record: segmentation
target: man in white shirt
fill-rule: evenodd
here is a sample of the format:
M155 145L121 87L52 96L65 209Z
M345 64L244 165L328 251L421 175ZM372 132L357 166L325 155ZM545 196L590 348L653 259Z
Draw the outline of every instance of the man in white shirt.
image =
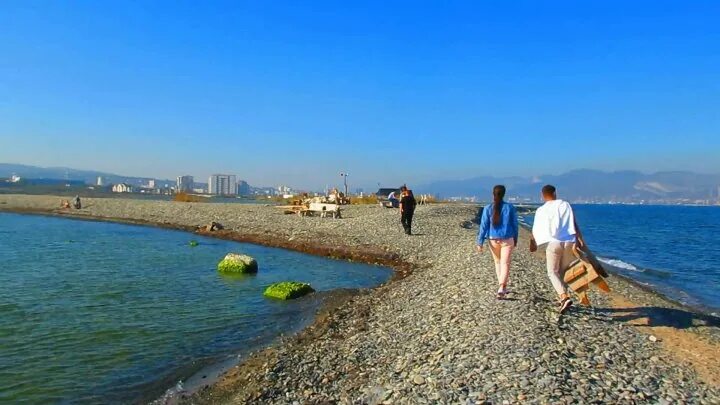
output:
M543 206L537 209L534 220L530 244L530 251L534 252L540 247L546 249L546 256L548 276L560 299L560 314L564 313L572 304L568 294L568 288L563 278L566 269L576 258L573 252L576 244L583 248L584 243L581 233L575 219L572 207L565 201L557 199L555 186L547 185L542 188L542 196L545 202Z

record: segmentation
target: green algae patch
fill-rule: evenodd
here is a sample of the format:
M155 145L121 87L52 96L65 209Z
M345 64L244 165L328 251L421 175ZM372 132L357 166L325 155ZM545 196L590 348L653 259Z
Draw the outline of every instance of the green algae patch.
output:
M258 264L256 260L250 256L232 253L228 253L223 260L218 263L218 272L226 274L236 274L257 273L258 269Z
M195 241L196 240L191 240L189 243L189 244L191 247L195 247L199 245L199 242Z
M265 291L263 295L267 297L285 300L298 298L313 292L315 291L310 285L310 284L298 282L291 282L281 282L270 285Z

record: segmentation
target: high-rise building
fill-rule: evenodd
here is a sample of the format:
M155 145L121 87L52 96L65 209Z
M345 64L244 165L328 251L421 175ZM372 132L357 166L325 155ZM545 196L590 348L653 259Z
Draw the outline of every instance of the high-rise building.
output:
M250 186L247 182L243 180L239 180L238 183L238 194L241 195L246 196L251 194L251 190Z
M234 175L214 174L209 177L208 186L208 190L209 194L218 195L237 195L237 186L236 176Z
M187 175L177 177L176 184L176 188L177 192L185 192L185 193L193 191L194 184L194 180L193 176Z
M97 184L95 185L100 186L104 186L104 178L102 176L98 176L97 179Z
M149 181L148 179L148 188L149 188L153 189L156 188L156 181L154 179L150 179Z

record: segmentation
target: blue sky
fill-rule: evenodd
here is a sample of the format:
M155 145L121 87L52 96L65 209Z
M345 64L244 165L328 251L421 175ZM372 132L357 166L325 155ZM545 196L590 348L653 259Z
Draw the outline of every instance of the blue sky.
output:
M256 185L290 184L305 188L340 183L339 171L349 171L352 185L365 186L484 176L556 174L574 168L661 170L681 169L720 173L720 2L710 1L619 1L323 2L254 2L29 1L0 1L0 162L95 169L124 174L170 178L187 173L203 178L214 172L234 173Z

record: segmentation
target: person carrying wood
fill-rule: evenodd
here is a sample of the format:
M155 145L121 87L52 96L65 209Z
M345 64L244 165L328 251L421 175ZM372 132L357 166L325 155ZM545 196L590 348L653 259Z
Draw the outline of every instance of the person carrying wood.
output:
M575 246L584 247L585 243L576 221L571 205L567 202L557 198L555 186L547 185L542 188L542 197L545 202L543 206L539 207L535 214L530 242L530 251L535 252L540 245L546 249L547 272L552 285L559 297L559 310L562 315L572 304L568 291L568 287L564 280L564 273L570 263L577 259L574 252Z

